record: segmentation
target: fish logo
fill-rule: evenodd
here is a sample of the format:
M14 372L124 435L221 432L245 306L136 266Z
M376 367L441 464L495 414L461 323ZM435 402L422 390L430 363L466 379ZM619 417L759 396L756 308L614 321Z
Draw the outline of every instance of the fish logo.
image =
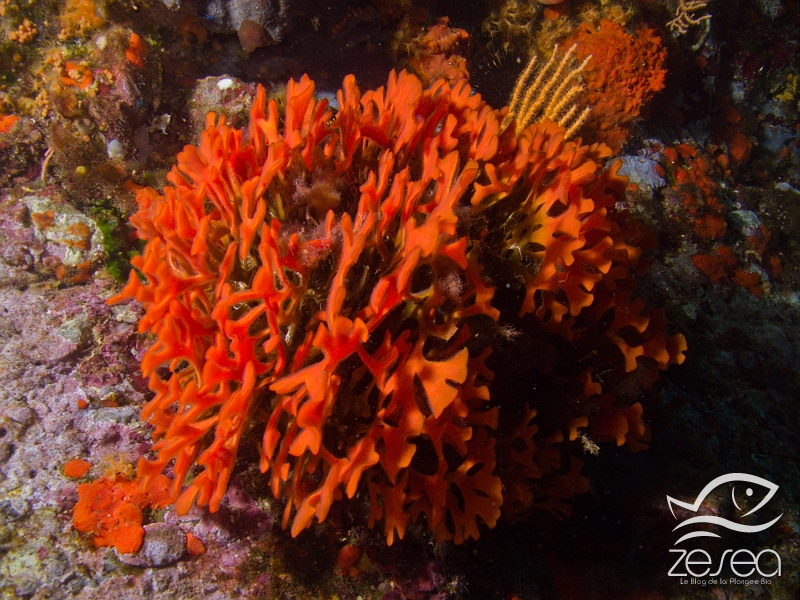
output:
M746 517L756 512L769 502L780 487L762 478L744 473L731 473L714 479L703 488L693 503L684 502L667 496L668 505L673 516L677 519L674 510L674 505L696 513L702 503L711 492L720 486L731 482L736 483L757 485L765 488L769 491L764 498L753 508L739 517ZM673 530L674 531L684 527L704 523L718 525L737 532L746 533L755 533L766 530L778 521L783 516L783 513L768 523L757 525L746 525L729 520L719 516L707 515L692 517L678 524ZM688 533L679 538L674 545L678 544L689 539L700 537L721 537L715 533L701 530ZM733 503L737 510L743 510L736 499L736 486L734 485L731 492ZM753 488L748 486L745 490L746 496L750 497L754 495Z

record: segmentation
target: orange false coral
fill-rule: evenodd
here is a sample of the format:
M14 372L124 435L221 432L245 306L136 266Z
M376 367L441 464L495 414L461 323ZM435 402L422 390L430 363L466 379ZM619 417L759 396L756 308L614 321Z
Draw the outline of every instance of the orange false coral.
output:
M592 59L583 73L587 90L584 101L593 108L586 127L594 132L590 139L605 142L617 153L627 138L633 123L652 96L664 87L666 50L660 38L647 28L640 28L635 36L627 33L622 26L607 19L602 19L597 27L585 22L564 44L565 48L577 43L577 57L580 62L590 55Z
M499 452L507 461L508 472L504 480L505 493L503 511L505 515L517 519L526 516L532 508L549 511L558 516L570 516L572 507L565 501L576 494L588 491L589 479L580 474L583 462L573 457L566 457L558 447L565 439L561 432L536 440L540 430L535 423L536 411L526 404L521 422L507 437ZM584 428L589 421L584 416L572 422Z
M401 480L423 485L408 474L417 446L409 440L433 431L443 467L442 435L465 454L478 453L495 494L495 506L483 514L483 499L461 515L466 533L477 536L475 517L494 523L499 503L499 479L491 477L493 442L483 436L466 445L474 430L465 424L453 426L489 397L474 377L467 377L467 322L480 315L497 318L475 256L466 254L466 238L457 235L455 208L479 172L477 161L491 159L500 121L462 86L452 89L441 83L424 94L419 80L405 73L391 78L388 88L361 95L352 78L345 80L338 117L332 123L325 102L313 100L313 85L308 78L289 84L282 128L274 101L265 106L263 89L254 105L248 138L211 118L199 148L186 147L162 197L149 188L138 193L139 211L131 220L150 243L134 264L149 280L132 279L120 297L136 296L147 308L139 330L156 332L160 340L145 356L142 367L157 395L142 412L154 425L158 460L140 463L139 474L147 483L174 459L173 497L182 513L194 502L216 509L226 489L240 439L265 398L275 398L264 436L262 470L269 470L274 494L289 498L284 521L296 536L315 517L323 521L334 498L354 495L364 471L380 469L386 480L373 478L375 493L385 494ZM345 189L361 186L359 195L341 203L354 213L329 211L318 227L284 234L284 224L305 219L306 206L296 193L339 176ZM375 170L357 181L349 166L384 146L394 147L381 153ZM309 282L322 274L331 281L324 306L308 304ZM442 523L449 494L441 493L419 509L430 511L432 526ZM417 133L406 127L409 102L416 104L421 120ZM393 334L403 314L413 315L417 328ZM413 176L410 164L425 152L430 166ZM341 422L343 436L332 438L322 430L331 422ZM205 468L184 488L184 478L193 462ZM454 140L465 134L470 138L461 161ZM165 381L154 370L169 364L175 373ZM441 490L460 476L441 471ZM437 135L429 126L447 115L447 123ZM356 288L345 283L358 272L365 278ZM380 273L367 267L379 261L391 266ZM368 427L351 421L355 417L372 419ZM195 193L199 183L210 200ZM455 277L458 291L445 283ZM430 274L427 287L417 282Z
M643 407L638 402L631 406L615 406L611 395L605 395L600 402L600 408L593 422L591 434L598 439L613 438L618 446L628 443L636 443L632 448L641 448L643 443L648 442L650 438L650 434L646 424L642 421Z
M408 523L423 520L438 540L478 538L480 522L494 527L504 502L503 483L495 472L499 405L491 400L488 335L475 335L501 316L492 303L495 289L483 272L494 265L496 277L524 280L526 291L521 314L533 313L542 329L578 344L611 343L623 373L647 361L660 368L683 361L683 337L663 335L663 316L632 296L633 275L645 266L641 250L650 243L645 231L614 208L628 181L617 175L617 165L598 175L609 148L564 141L565 129L547 121L522 131L502 127L505 111L491 110L463 81L453 86L441 78L428 89L414 75L392 73L386 87L361 93L352 76L346 77L334 116L307 76L288 83L284 113L259 87L246 136L210 113L199 146L184 147L162 193L146 187L137 193L138 211L131 220L147 247L132 262L137 271L114 301L135 297L146 310L138 329L155 335L157 342L143 355L142 370L155 394L141 415L154 426L154 459L139 461L138 474L146 490L161 485L164 470L171 466L170 500L182 514L195 504L217 510L224 496L242 437L263 423L260 465L275 497L286 499L283 523L295 535L327 517L333 503L361 492L370 494L370 527L382 522L388 544L404 536ZM555 477L563 436L553 434L524 461L560 483L547 497L562 499L584 488L579 461L569 461L570 475ZM580 387L597 395L603 390L587 371ZM498 270L493 256L510 255L509 266ZM520 467L520 487L531 482L525 467ZM519 487L520 505L532 496Z
M527 197L510 217L505 242L511 251L509 262L525 283L526 293L519 316L533 312L554 331L571 340L577 334L572 329L576 317L591 318L598 323L605 312L616 307L612 327L606 329L605 336L617 346L625 357L626 372L636 368L637 358L644 355L654 358L662 369L682 362L685 342L677 337L665 338L661 326L650 327L651 320L656 314L647 310L641 300L632 301L631 297L632 275L646 266L641 250L654 247L653 237L626 213L613 210L614 204L627 187L627 179L618 175L620 163L616 162L598 177L594 173L599 161L610 154L608 147L595 145L588 147L564 142L562 130L550 122L530 127L522 134L521 149L541 159L531 163L530 190ZM615 332L631 326L639 333L636 340L626 341Z

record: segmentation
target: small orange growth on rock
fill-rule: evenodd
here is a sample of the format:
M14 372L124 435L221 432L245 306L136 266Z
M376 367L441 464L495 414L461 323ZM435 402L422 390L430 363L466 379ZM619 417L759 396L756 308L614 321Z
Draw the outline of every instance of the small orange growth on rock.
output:
M695 254L692 258L692 263L696 269L715 283L725 277L725 262L721 257L710 254Z
M66 462L64 466L64 475L71 478L80 478L86 475L92 466L92 462L82 459L77 459Z
M717 214L707 214L697 218L695 222L695 232L702 237L710 239L719 239L723 237L727 229L727 224L724 218Z
M54 270L54 274L59 281L66 281L68 284L73 285L85 282L89 279L89 272L91 268L91 261L86 261L77 265L71 265L57 264Z
M74 509L73 525L79 531L89 534L95 547L113 546L121 553L131 553L137 551L141 545L144 535L142 526L143 516L143 509L152 508L156 509L166 506L169 495L168 491L169 481L165 476L159 475L152 482L147 491L143 491L139 481L129 479L121 475L104 476L94 482L82 484L78 487L79 500Z
M11 114L0 114L0 133L7 133L14 125L19 119L19 117L15 115Z
M60 77L61 84L65 86L74 86L78 87L82 90L86 90L94 81L94 75L87 65L74 63L68 60L64 66L64 71L66 74Z
M742 267L737 267L738 261L731 248L722 245L714 254L698 254L692 257L693 265L715 283L727 278L737 285L746 289L756 297L761 298L765 292L761 282L761 277L759 273L746 271Z
M354 544L347 544L338 551L336 566L336 572L342 575L348 575L353 578L359 575L359 569L355 567L355 564L361 556L361 549Z
M728 144L728 150L731 158L732 158L737 162L743 162L749 155L753 146L752 142L740 131L729 131L726 135L726 140Z
M765 225L761 224L757 232L753 235L747 237L748 244L749 244L753 251L760 255L763 255L767 249L767 246L771 237L771 234Z
M682 202L682 207L695 219L694 227L697 234L708 239L719 239L725 232L725 219L726 209L718 195L719 186L714 176L712 165L718 165L717 161L710 155L697 155L696 148L682 144L674 148L667 148L663 150L664 166L674 179L672 187Z
M89 250L91 246L87 239L71 240L73 239L64 239L60 241L68 246L81 250Z
M779 258L775 256L772 256L768 258L767 269L771 277L777 277L781 274L782 270L782 266L781 262Z
M47 210L42 212L35 212L31 214L31 217L35 226L41 230L49 228L54 222L54 210Z
M41 262L43 267L47 269L55 269L57 266L62 264L61 259L57 256L47 256L42 258Z
M207 550L203 542L191 533L186 533L186 542L188 553L192 556L198 556L203 554Z
M88 408L89 404L88 403L84 398L80 398L77 402L77 406L80 410L84 410Z
M727 145L729 158L738 163L745 161L749 156L753 146L752 143L742 130L742 124L743 118L739 112L733 107L728 98L721 99L721 117L717 124L715 137L720 141L724 141Z
M714 157L714 161L717 166L723 173L727 175L730 173L729 169L730 165L730 161L728 157L724 152L720 152Z
M84 250L89 250L91 246L90 244L91 230L84 222L77 222L70 225L67 230L67 233L78 238L77 240L63 240L67 245Z
M686 144L679 144L675 149L679 155L683 158L690 158L696 157L697 153L695 148Z
M544 19L550 21L555 21L562 17L568 17L570 10L570 3L561 1L557 3L549 2L545 3L543 2L540 4L551 4L545 7L542 14Z
M130 35L128 48L126 50L125 55L127 60L136 66L140 68L144 66L144 62L147 52L147 46L143 39L135 32Z
M91 261L85 261L75 266L75 271L71 278L70 282L73 284L77 284L86 282L89 278L89 272L91 268Z
M187 15L177 29L177 33L182 39L182 44L186 46L191 45L192 35L199 47L204 46L208 38L208 30L199 19L191 15Z
M678 154L675 148L668 147L663 150L663 155L666 160L669 164L675 164L678 158Z
M716 255L708 254L699 254L692 256L691 260L695 268L699 270L713 282L717 282L725 278L727 269L736 264L736 260L731 253L722 254L721 250L726 250L730 252L730 248L722 247ZM729 261L729 258L733 260L732 265Z
M243 51L247 54L253 53L256 49L267 46L274 43L270 35L261 23L250 19L243 19L237 32L238 37Z
M762 298L764 291L761 285L761 276L756 272L749 272L742 269L743 268L739 268L734 272L733 281L738 285L746 289L751 293L758 298Z

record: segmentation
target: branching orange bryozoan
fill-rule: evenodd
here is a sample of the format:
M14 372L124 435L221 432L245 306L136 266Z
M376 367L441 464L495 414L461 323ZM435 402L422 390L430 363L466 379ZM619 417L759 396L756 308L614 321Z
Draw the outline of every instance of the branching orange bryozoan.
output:
M489 332L501 313L491 302L500 281L525 281L521 314L533 313L543 325L577 344L590 326L575 319L596 304L621 307L603 335L620 349L619 358L631 371L642 356L663 367L682 360L683 337L664 337L662 320L625 291L640 263L639 230L614 209L617 169L596 175L609 149L564 141L564 129L545 121L516 134L514 126L500 127L506 112L490 109L463 81L452 87L442 80L426 90L414 75L391 73L387 87L361 93L351 75L345 79L335 112L314 96L314 83L306 76L287 85L285 113L259 89L246 133L209 114L200 145L183 149L162 193L146 188L138 194L139 211L130 219L147 243L124 290L111 301L136 298L146 310L138 329L157 336L141 363L155 395L141 415L154 426L154 458L140 461L138 475L146 487L171 465L172 498L182 514L194 503L216 510L224 496L243 435L262 427L261 464L276 498L286 498L284 521L294 535L327 516L333 502L364 489L371 499L370 526L382 520L389 544L421 516L439 540L477 538L481 522L493 527L501 512L504 489L496 472L499 401L490 399ZM620 429L641 424L637 416L614 420L630 409L608 406L596 435L619 440ZM587 369L587 399L601 399L601 389ZM521 468L517 485L529 485L532 471ZM638 333L636 339L618 332L631 325Z

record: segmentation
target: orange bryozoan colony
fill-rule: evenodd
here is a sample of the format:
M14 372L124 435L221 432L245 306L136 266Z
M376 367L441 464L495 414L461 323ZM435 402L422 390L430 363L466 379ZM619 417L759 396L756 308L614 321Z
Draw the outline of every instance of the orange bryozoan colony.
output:
M284 525L295 535L328 515L332 502L361 493L371 501L370 526L382 521L388 543L403 536L409 522L425 522L439 540L477 538L481 522L494 527L504 503L504 484L513 487L517 515L535 502L537 481L560 463L552 448L560 430L574 440L580 427L597 440L637 441L647 436L639 405L618 407L593 377L591 362L575 370L581 392L563 406L561 421L547 432L548 459L536 455L535 397L529 398L524 426L501 436L498 416L507 399L490 397L492 343L500 341L498 320L530 327L580 348L601 347L629 373L643 365L664 368L683 359L683 336L664 336L664 317L632 297L634 271L642 269L646 233L614 206L626 184L613 166L600 174L609 149L564 141L564 130L550 122L537 123L516 134L513 124L501 129L505 112L491 109L462 81L453 87L441 80L426 90L413 75L391 73L387 87L361 94L352 75L345 79L336 112L314 97L314 83L307 77L289 82L284 112L259 89L247 131L234 129L210 114L199 146L183 149L162 193L146 188L138 194L139 211L130 219L147 245L123 291L111 301L135 298L146 309L138 330L157 336L141 362L154 396L141 415L154 426L154 458L139 461L138 475L146 489L166 470L178 513L194 504L216 510L224 496L243 436L261 435L261 467L275 497L285 499ZM515 306L501 306L494 295L500 285L519 291Z

